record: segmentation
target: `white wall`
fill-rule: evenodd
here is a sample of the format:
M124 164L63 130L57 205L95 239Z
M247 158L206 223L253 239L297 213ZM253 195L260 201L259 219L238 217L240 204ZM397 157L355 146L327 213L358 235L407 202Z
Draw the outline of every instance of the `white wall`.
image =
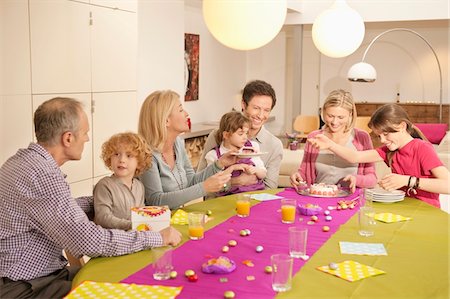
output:
M285 109L285 96L286 92L285 88L286 84L286 35L282 30L270 43L256 50L248 51L247 70L247 81L258 79L263 80L271 84L275 91L277 97L277 101L276 105L272 111L270 116L275 116L275 120L267 123L266 127L273 133L277 135L284 133Z
M305 26L304 35L304 55L303 74L319 74L319 79L309 78L309 85L304 85L302 100L312 98L318 93L315 88L316 84L320 86L318 97L320 103L313 103L314 109L323 103L324 99L331 90L338 88L349 90L353 95L356 101L381 102L393 102L398 91L402 102L408 101L439 102L439 74L436 60L432 52L425 42L416 35L406 32L392 32L382 36L370 49L366 58L366 62L370 63L377 69L378 77L374 83L355 83L347 80L348 69L355 63L361 61L363 53L372 39L380 33L388 29L402 27L412 29L426 38L431 44L435 50L441 63L443 79L443 103L450 103L448 91L449 79L448 71L449 61L449 25L448 21L387 22L366 24L366 32L364 41L358 50L348 57L336 59L321 55L313 46L311 35L311 26ZM316 63L306 63L306 61L315 61ZM302 108L306 106L302 104Z
M138 102L141 104L150 93L156 90L161 90L170 89L182 94L184 89L184 1L138 1L138 53L137 74L138 82L137 90Z
M240 93L246 82L246 65L247 57L245 51L234 50L224 46L220 43L210 34L203 19L202 13L200 8L186 6L185 17L185 33L200 34L199 81L199 100L196 101L184 102L185 107L190 115L192 122L217 121L225 113L231 110L236 105L236 99Z
M138 62L138 99L141 104L146 96L154 90L163 89L171 89L177 91L184 100L184 33L200 34L199 100L183 103L191 118L194 123L213 121L218 121L223 114L229 111L234 107L238 109L241 90L249 80L258 79L267 80L274 88L279 100L272 114L277 120L269 125L270 129L277 132L282 130L284 123L285 69L285 35L283 31L268 45L259 49L251 51L240 51L231 49L222 45L209 32L204 22L200 6L184 5L183 1L139 1L138 14L139 45Z

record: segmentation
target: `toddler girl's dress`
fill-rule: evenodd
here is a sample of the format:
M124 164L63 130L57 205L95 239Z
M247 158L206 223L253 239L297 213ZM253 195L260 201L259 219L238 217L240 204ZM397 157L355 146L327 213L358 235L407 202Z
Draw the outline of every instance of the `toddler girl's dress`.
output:
M262 190L265 189L265 185L263 181L264 180L258 180L258 182L254 184L250 185L240 186L232 186L228 189L224 191L220 191L215 194L218 196L222 196L239 193L258 190ZM249 164L247 165L255 166L255 164L250 157L248 158L239 159L235 164ZM237 177L242 174L242 170L236 170L232 172L232 179L233 177ZM218 159L222 156L219 149L219 146L216 146L214 149L216 152ZM248 147L252 147L250 140L247 140L244 146Z

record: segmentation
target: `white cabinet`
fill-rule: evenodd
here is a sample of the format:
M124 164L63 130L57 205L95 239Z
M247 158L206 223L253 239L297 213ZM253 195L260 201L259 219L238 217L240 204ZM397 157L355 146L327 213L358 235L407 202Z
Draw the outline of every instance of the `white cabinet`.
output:
M90 5L69 1L30 0L30 27L32 78L32 91L34 94L91 92L91 64L89 39L90 41Z
M129 90L136 90L137 29L137 13L71 1L31 0L30 4L31 50L33 93L97 92ZM130 3L136 1L125 1Z
M94 177L103 176L111 172L105 167L105 165L100 157L102 144L114 134L128 131L137 132L138 116L138 109L137 105L136 92L115 92L113 93L94 93L93 98L94 108L92 125L93 129Z
M28 5L27 1L2 0L0 3L0 165L1 165L20 148L27 147L32 140L31 99L30 58L29 36Z
M29 35L28 6L26 1L2 0L0 3L0 95L4 95L31 94L31 82L29 74L30 66L30 57Z
M31 95L5 95L0 97L0 165L2 164L20 148L26 148L33 139L33 123L30 117L32 114Z
M83 0L79 1L59 0L32 0L26 1L0 0L0 165L20 147L25 147L34 140L33 111L44 101L57 96L72 97L82 101L90 123L90 141L85 144L82 160L66 162L62 168L75 195L92 194L92 187L99 178L110 173L100 158L101 145L112 135L119 132L130 131L136 132L138 111L136 93L137 27L137 0Z
M92 67L92 90L95 92L105 92L129 90L136 90L136 79L137 73L136 69L137 57L137 22L136 13L122 11L102 8L93 6L91 9L92 14L91 39Z

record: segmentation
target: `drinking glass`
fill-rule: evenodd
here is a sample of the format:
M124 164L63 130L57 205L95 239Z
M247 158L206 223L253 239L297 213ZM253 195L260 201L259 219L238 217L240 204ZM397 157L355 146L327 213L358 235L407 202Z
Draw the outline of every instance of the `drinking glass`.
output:
M188 215L188 228L189 236L191 240L198 240L203 239L204 235L205 214L201 212L189 212Z
M236 207L236 211L238 216L241 217L248 217L250 214L250 196L247 194L238 194L237 196Z
M284 292L290 290L292 285L292 276L293 258L286 254L275 254L271 256L272 274L272 287L274 291L279 292Z
M307 255L306 251L307 239L308 230L307 228L295 227L290 227L288 228L289 236L289 248L290 256L296 258L301 258L306 256Z
M293 223L295 222L296 208L296 200L294 199L283 198L282 200L281 198L281 212L282 222L285 223Z
M156 259L155 260L152 265L153 271L153 278L156 280L166 280L170 278L170 272L171 272L173 268L172 263L172 250L166 250L160 257ZM156 253L154 253L154 256L156 256Z

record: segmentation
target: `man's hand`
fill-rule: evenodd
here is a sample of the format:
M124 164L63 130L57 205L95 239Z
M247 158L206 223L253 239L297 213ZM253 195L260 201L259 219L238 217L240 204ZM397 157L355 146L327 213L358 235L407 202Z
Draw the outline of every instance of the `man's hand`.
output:
M170 226L160 231L161 236L163 240L163 246L165 246L170 245L175 246L180 243L181 239L181 233L174 228Z

